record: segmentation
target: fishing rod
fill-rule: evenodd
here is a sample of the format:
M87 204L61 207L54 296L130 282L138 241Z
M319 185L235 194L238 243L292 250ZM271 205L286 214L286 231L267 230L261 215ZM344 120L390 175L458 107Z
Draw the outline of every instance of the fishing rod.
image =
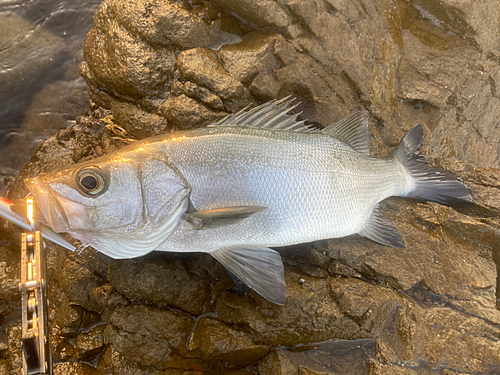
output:
M22 341L23 363L23 375L52 375L52 359L49 341L48 326L48 309L46 287L45 262L45 254L42 236L42 227L39 222L35 221L34 212L34 200L29 198L27 202L27 220L30 225L29 229L22 233L21 260L21 281L20 285L22 309Z

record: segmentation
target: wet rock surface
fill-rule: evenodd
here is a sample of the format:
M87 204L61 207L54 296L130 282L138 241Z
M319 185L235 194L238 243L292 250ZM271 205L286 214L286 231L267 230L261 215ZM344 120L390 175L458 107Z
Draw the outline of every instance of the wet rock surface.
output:
M489 374L500 373L500 324L498 271L500 267L500 129L498 125L499 44L498 3L483 1L314 1L307 4L286 0L275 2L260 0L167 2L106 0L95 16L95 26L86 41L80 71L90 89L92 114L47 140L37 149L30 162L11 187L11 199L25 195L22 178L106 154L140 138L169 131L203 126L249 104L294 94L302 102L296 111L316 126L326 126L358 109L367 109L372 114L370 125L372 156L385 156L416 122L425 126L425 153L432 164L452 170L462 177L472 189L477 206L457 209L394 198L383 203L383 209L402 235L407 249L388 248L357 236L282 249L288 293L287 303L281 308L251 292L241 297L223 268L208 255L154 253L134 260L113 260L89 248L79 255L48 244L51 339L57 373L108 374L413 374ZM15 259L17 231L7 225L0 248L0 282L0 317L4 328L0 336L0 374L16 373L20 367L19 316ZM240 43L213 46L225 32L239 36Z

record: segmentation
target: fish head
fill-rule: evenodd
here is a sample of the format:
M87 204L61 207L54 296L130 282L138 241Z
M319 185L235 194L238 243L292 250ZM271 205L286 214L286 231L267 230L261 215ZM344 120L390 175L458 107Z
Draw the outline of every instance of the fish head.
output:
M45 175L25 180L25 184L33 196L38 208L42 213L47 225L57 232L113 230L114 229L132 227L141 221L143 207L137 169L134 163L125 163L117 164L109 163L87 163L57 170Z
M180 203L188 199L189 189L184 179L176 169L169 166L168 162L156 157L145 157L132 155L106 157L56 170L48 174L25 180L25 184L33 196L38 208L42 213L45 223L57 232L68 232L77 239L107 236L140 236L151 232L151 228L159 225L170 218L175 212L178 216Z

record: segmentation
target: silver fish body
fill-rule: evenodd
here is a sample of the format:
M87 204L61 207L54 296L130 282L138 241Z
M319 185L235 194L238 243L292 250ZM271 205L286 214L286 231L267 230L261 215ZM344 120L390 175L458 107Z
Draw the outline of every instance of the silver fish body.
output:
M404 247L398 232L378 209L378 203L390 196L405 196L448 204L472 204L471 192L452 172L429 167L420 152L422 140L422 126L417 126L408 133L393 153L386 158L369 157L368 117L366 112L359 112L321 131L308 128L288 114L290 101L283 100L266 103L249 111L240 111L208 127L147 139L106 156L53 172L45 176L26 180L27 185L45 216L45 223L57 232L68 232L75 238L114 258L132 258L156 250L180 252L209 252L232 273L267 299L280 304L286 301L286 291L280 254L270 248L350 235L356 233L389 246Z
M162 245L159 249L178 251L212 251L224 246L237 245L260 245L270 247L284 246L324 239L341 237L360 232L366 226L376 204L387 197L406 194L412 186L412 179L399 163L392 159L379 159L360 154L339 140L323 133L303 133L252 128L227 127L223 126L196 130L177 137L176 141L159 142L157 149L168 154L171 161L190 184L192 205L198 211L237 206L261 206L269 208L253 215L244 221L230 226L198 231L181 228Z

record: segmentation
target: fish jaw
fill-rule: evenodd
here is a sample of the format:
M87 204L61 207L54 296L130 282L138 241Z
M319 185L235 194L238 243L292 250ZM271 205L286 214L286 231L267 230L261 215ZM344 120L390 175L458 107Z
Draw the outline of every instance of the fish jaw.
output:
M24 180L26 186L30 192L34 199L36 204L43 215L45 219L45 224L49 226L54 231L59 233L62 232L67 232L69 229L68 220L64 210L59 203L52 190L47 183L40 178L29 178Z

